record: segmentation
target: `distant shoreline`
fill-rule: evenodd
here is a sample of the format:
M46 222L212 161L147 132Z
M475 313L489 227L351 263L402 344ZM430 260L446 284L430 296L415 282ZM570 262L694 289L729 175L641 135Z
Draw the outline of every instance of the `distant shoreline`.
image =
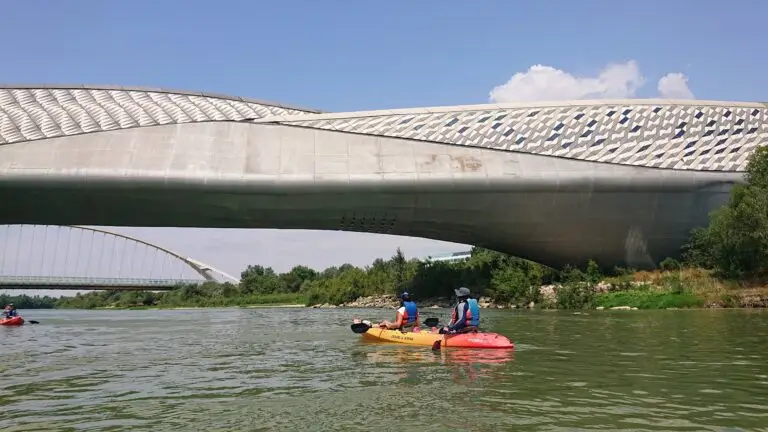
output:
M254 304L250 305L212 306L189 306L169 307L147 306L128 306L122 307L112 306L91 308L91 310L194 310L219 308L224 309L245 309L268 308L306 308L307 306L300 304ZM85 310L78 308L58 308L58 310Z

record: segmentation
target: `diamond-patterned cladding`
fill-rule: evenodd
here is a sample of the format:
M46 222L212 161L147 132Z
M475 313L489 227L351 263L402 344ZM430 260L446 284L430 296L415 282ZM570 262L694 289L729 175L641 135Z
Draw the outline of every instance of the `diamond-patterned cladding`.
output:
M329 130L506 150L600 162L673 169L717 171L744 171L749 154L758 146L768 144L768 107L764 104L743 104L739 106L696 104L632 103L626 105L585 103L543 108L458 107L454 112L381 113L369 112L364 115L346 114L326 114L305 119L299 118L275 119L278 123ZM402 119L407 117L420 127L393 127Z
M547 155L599 162L674 169L718 171L744 171L748 155L758 146L768 144L768 106L761 104L720 105L709 103L674 103L629 101L625 104L589 102L547 107L500 107L493 105L477 107L457 107L452 111L405 110L401 112L322 114L245 99L203 94L138 89L73 87L23 88L1 87L0 92L0 145L49 138L137 127L212 121L267 121L313 128Z
M201 94L187 94L158 91L123 89L75 88L0 88L0 145L25 141L137 127L212 121L238 121L261 118L274 115L302 115L309 111L270 105L239 98L218 97Z

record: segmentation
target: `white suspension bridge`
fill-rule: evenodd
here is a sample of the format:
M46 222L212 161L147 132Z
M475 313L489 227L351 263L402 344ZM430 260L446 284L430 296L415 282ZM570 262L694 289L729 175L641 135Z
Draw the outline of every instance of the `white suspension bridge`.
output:
M239 283L239 279L204 263L157 245L126 235L94 227L76 226L28 225L0 225L0 290L169 290L181 284L201 284L208 281Z

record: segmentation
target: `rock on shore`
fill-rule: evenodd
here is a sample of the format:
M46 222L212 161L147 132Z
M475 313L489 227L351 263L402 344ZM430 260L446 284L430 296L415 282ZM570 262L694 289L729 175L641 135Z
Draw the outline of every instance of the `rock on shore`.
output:
M711 301L704 307L711 308L733 307L740 308L768 308L768 296L755 292L748 291L735 294L728 300ZM314 308L379 308L394 309L399 306L399 301L395 295L374 295L359 298L353 301L339 305L325 304L318 304L310 307ZM439 298L417 299L420 309L441 308L449 308L454 307L449 297L437 297ZM488 297L479 297L478 302L480 307L488 309L513 309L519 306L512 304L496 303ZM544 303L553 303L556 299L557 285L545 285L540 287L541 298ZM600 282L594 288L595 293L604 293L623 289L606 282ZM615 306L607 309L616 310L637 310L628 306ZM649 284L644 282L633 281L629 284L633 287ZM533 309L536 305L532 302L523 307ZM601 310L607 308L596 308Z
M396 296L392 295L375 295L373 296L360 297L353 301L339 305L323 304L312 305L311 308L335 308L339 307L348 308L379 308L396 309L400 304ZM451 299L446 297L438 297L419 300L419 306L422 308L452 308ZM495 303L488 297L480 297L477 302L481 308L494 308L498 309L511 308L515 308L515 305L499 304ZM534 307L533 302L528 307Z

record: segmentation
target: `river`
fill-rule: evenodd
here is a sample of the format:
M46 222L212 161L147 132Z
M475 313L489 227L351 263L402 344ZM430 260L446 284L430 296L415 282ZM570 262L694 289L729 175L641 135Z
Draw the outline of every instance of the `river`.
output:
M428 348L364 343L348 329L352 318L391 318L388 310L267 308L124 311L25 310L24 316L41 324L0 329L3 357L0 367L0 428L9 431L142 431L189 430L222 431L351 430L478 431L523 430L768 430L768 313L758 310L592 311L586 313L483 310L485 328L508 335L517 343L514 352L451 350L434 353ZM447 310L423 310L423 316L446 316Z

